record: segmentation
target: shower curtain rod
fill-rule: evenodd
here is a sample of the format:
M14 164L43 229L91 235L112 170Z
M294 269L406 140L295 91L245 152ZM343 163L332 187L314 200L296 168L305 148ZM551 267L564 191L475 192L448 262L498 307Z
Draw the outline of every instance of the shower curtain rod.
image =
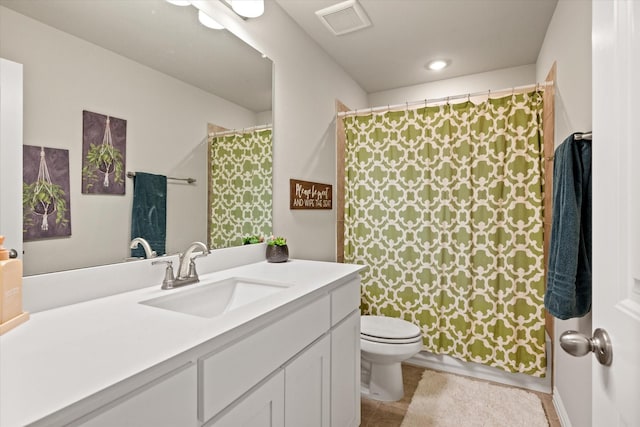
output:
M485 95L489 97L496 94L520 93L535 89L544 90L547 86L551 86L555 83L552 81L545 81L545 82L516 87L503 89L494 91L490 90L472 93L462 94L451 96L407 102L400 104L391 105L368 108L359 109L343 112L338 112L336 116L341 117L369 114L376 112L385 112L395 110L409 109L411 106L416 108L432 104L443 103L460 99L469 99L473 97L481 96Z
M239 134L251 132L260 130L271 129L273 125L269 124L265 124L267 125L262 125L250 127L246 128L238 129L227 130L219 132L211 132L207 135L210 137L217 136L224 136L234 134Z
M171 177L167 176L167 179L170 180L185 181L189 184L195 183L196 181L196 179L190 177L188 178L181 178ZM136 173L134 172L127 172L126 176L129 178L134 178L136 175Z

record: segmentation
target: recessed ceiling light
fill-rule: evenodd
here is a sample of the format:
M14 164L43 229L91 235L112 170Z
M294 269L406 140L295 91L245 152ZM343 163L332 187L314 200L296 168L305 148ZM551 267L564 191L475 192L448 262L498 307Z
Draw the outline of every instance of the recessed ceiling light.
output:
M224 29L224 26L217 21L212 18L201 10L199 10L198 13L198 19L201 24L209 28L218 30L223 29Z
M427 68L434 71L438 71L443 69L447 67L450 63L450 61L444 60L433 60L427 64Z

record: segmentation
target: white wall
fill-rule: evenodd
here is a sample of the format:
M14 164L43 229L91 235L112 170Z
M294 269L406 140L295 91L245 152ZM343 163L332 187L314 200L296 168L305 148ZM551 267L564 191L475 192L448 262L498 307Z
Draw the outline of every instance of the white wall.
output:
M536 69L535 64L497 70L449 79L436 81L424 84L383 91L369 94L369 107L399 104L426 99L432 99L491 90L492 91L533 84L536 82Z
M591 130L592 123L591 62L591 1L560 0L556 8L537 61L536 74L538 80L544 80L553 62L557 63L555 111L555 145L559 145L571 132ZM555 352L554 357L556 398L560 399L566 413L558 415L567 417L573 427L591 427L591 371L592 355L579 358L570 356L559 347L558 338L563 331L574 329L590 337L592 332L591 314L580 319L555 320Z
M21 145L23 129L23 65L0 58L0 121L1 125L0 130L0 206L20 206L22 201L22 191L20 185L9 185L8 183L20 182L21 177L22 149ZM15 249L22 259L22 218L18 209L0 209L0 234L5 236L4 247L8 249Z
M335 100L339 99L352 108L361 108L367 105L366 93L282 10L276 2L270 1L265 2L265 14L259 18L241 22L223 5L214 2L194 1L195 5L214 14L237 35L273 60L275 65L274 82L274 183L273 194L274 232L287 238L291 257L318 260L335 260L336 232L335 184L336 180L335 121ZM334 185L334 208L330 210L289 210L289 182L291 178L330 184Z
M196 149L206 136L207 123L211 122L230 128L240 128L256 125L257 116L253 112L70 35L49 27L1 6L2 24L0 31L0 56L24 65L24 144L70 149L71 218L72 234L70 238L43 240L24 244L25 275L122 261L129 253L132 180L127 179L126 196L81 195L82 111L87 110L127 120L126 170L169 175L186 173L199 181L194 185L168 183L167 252L174 253L185 248L190 241L206 239L206 156L197 153Z

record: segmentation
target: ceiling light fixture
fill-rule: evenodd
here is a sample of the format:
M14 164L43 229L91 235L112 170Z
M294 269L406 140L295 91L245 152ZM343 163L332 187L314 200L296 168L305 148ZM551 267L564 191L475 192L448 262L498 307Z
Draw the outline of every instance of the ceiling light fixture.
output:
M189 0L166 0L167 2L177 6L189 6L191 5L191 1Z
M264 12L264 0L234 0L230 2L233 10L239 15L248 18L255 18L261 16Z
M201 10L199 10L198 13L198 19L201 24L209 28L218 30L223 29L224 29L224 26L214 19L212 18Z
M433 60L427 64L427 68L433 71L438 71L443 69L447 67L450 63L450 61L444 60Z

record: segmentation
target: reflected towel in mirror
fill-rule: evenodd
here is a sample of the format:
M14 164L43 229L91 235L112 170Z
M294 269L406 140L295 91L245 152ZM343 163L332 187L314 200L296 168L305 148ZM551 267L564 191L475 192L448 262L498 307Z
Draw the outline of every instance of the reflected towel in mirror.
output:
M147 240L152 248L158 255L162 255L166 253L166 210L167 188L167 177L163 175L157 175L141 172L137 172L133 178L134 190L132 209L131 234L131 239L137 237L141 237ZM131 257L144 257L145 253L143 247L139 247L131 250Z

